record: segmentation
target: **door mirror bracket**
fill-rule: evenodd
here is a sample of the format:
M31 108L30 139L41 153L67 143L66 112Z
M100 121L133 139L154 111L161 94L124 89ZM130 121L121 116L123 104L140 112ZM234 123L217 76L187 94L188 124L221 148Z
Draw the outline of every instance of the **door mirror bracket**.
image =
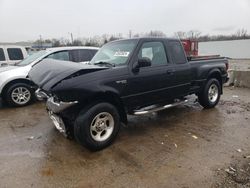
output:
M138 72L141 67L146 67L151 66L151 60L149 58L145 57L141 58L139 58L137 62L136 62L134 67L133 70L134 72Z

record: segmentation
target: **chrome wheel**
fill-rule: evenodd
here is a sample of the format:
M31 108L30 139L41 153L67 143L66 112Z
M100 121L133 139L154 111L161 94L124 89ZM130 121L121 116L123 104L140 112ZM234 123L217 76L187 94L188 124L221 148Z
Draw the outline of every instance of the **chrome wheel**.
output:
M216 84L212 84L209 88L208 93L208 97L210 102L213 103L217 101L219 94L219 90L217 85Z
M31 98L31 92L25 87L18 87L16 88L12 91L11 96L12 101L19 105L23 105L29 102Z
M110 137L113 132L114 128L114 119L112 115L110 113L106 112L102 112L97 115L96 115L91 124L90 129L91 137L96 141L101 142L106 140Z

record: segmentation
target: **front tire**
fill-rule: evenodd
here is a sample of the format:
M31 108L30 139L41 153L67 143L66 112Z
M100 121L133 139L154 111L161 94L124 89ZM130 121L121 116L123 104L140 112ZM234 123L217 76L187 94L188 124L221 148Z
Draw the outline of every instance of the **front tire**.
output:
M33 99L33 92L30 86L30 85L23 83L16 83L12 85L7 89L7 90L5 94L5 101L6 101L8 105L18 107L24 106L29 104Z
M86 108L80 113L75 122L74 129L75 138L80 144L84 145L89 149L93 151L97 151L102 149L110 145L113 141L117 135L120 127L120 118L117 110L112 104L106 103L99 103L90 106Z
M221 86L220 82L216 79L212 78L213 79L208 80L203 90L198 96L199 101L200 105L201 105L205 108L211 108L215 107L218 103L220 99L221 91Z

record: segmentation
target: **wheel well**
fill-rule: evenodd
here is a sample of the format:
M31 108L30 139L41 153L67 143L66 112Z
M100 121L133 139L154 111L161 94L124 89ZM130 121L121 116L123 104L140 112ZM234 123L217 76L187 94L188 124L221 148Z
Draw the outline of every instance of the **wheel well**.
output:
M209 79L214 78L218 80L221 86L221 95L223 91L222 90L222 78L220 73L218 72L213 72L213 73L209 75L208 80L211 80Z
M13 80L9 82L3 87L2 91L2 95L5 95L9 87L14 84L19 83L23 83L28 84L32 86L34 86L34 83L29 80L25 79L15 79L17 80Z
M127 115L123 104L119 97L115 94L111 92L106 92L104 93L99 93L95 95L95 96L88 100L89 103L92 103L94 101L98 101L107 102L113 105L117 108L118 111L122 122L126 124L127 122Z

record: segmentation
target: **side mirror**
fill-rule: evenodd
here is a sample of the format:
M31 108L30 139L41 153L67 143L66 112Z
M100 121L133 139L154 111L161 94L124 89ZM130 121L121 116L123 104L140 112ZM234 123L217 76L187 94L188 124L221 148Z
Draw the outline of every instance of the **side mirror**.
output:
M138 59L138 61L134 64L133 71L134 72L139 72L139 68L144 67L152 66L151 65L151 60L149 58L145 57L143 58Z
M138 63L137 66L138 68L142 67L146 67L151 66L151 60L149 58L146 57L138 59Z

